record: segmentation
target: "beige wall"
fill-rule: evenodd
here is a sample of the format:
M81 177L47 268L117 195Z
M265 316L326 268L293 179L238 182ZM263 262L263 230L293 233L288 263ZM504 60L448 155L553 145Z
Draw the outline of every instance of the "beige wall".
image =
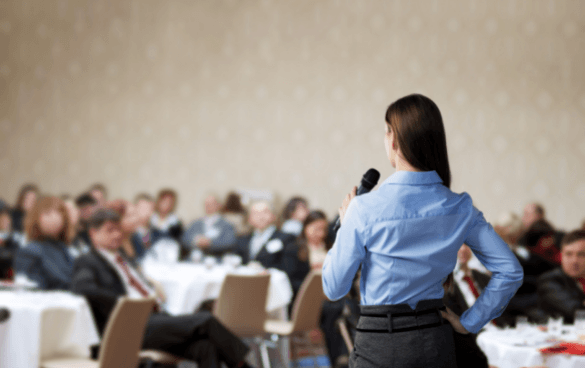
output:
M231 188L269 189L282 198L298 193L306 195L313 205L333 214L344 195L369 167L377 167L385 178L393 172L385 157L383 145L384 111L390 102L413 91L427 94L441 107L447 131L454 190L469 192L490 221L506 210L520 211L525 202L538 199L548 208L552 222L564 228L576 227L585 216L585 41L583 1L373 1L291 1L216 0L168 1L97 1L7 0L0 2L0 194L12 202L22 182L36 181L46 193L77 193L96 181L106 182L113 196L131 198L139 191L154 192L164 185L176 188L181 196L179 212L188 219L202 213L202 197L211 190L223 195Z

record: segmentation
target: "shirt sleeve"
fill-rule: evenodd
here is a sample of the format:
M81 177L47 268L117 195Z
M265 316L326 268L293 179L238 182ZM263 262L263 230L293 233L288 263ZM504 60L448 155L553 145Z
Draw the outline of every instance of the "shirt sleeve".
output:
M465 242L484 266L493 274L488 284L471 308L462 314L460 322L469 332L476 333L489 321L501 315L508 303L522 283L523 279L523 270L514 254L486 220L481 212L473 207L474 215Z
M358 269L366 254L363 233L363 225L359 214L357 198L354 198L349 206L341 227L338 231L334 245L328 252L324 263L322 272L323 288L325 295L331 300L338 300L345 296L351 288L354 277Z

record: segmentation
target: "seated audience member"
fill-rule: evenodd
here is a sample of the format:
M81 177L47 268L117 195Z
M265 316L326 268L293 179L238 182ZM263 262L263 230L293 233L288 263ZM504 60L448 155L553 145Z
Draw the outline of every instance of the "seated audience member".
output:
M308 205L307 201L301 197L292 197L287 203L283 211L282 216L283 224L282 222L281 231L284 233L290 234L295 236L299 236L301 234L303 223L309 212Z
M170 237L178 241L180 241L183 231L183 226L180 220L174 213L177 202L177 195L175 191L171 189L164 189L159 192L155 205L155 212L152 216L150 221L152 232L152 243L155 243L159 238Z
M107 191L106 186L100 183L95 183L97 184L92 185L88 191L88 192L96 201L98 207L102 207L106 204L107 200Z
M224 219L232 224L236 233L236 236L241 236L248 235L251 231L249 226L246 220L247 216L247 212L242 204L240 195L234 192L230 192L227 196L225 203L222 210L222 215Z
M325 214L321 211L312 211L305 218L301 233L295 242L289 244L285 250L284 261L284 270L289 277L295 298L303 281L310 270L321 270L328 251L331 247L328 234L328 222ZM350 301L346 298L336 301L323 301L322 312L320 320L320 327L324 334L329 358L334 367L341 356L348 355L347 348L339 331L337 324L343 313L345 305Z
M20 233L24 233L24 220L27 214L34 206L37 200L39 194L39 190L37 186L33 184L26 184L21 187L16 204L12 212L12 227L14 232Z
M139 217L135 205L127 201L119 199L106 203L105 208L113 210L120 216L120 228L122 232L122 239L121 246L119 250L128 261L135 265L137 265L140 260L144 255L146 250L143 246L141 236L136 232L139 224Z
M289 277L294 295L296 295L303 281L311 269L321 270L328 250L332 247L328 235L328 224L326 216L322 211L311 211L304 221L302 230L298 238L285 249L285 271Z
M148 250L152 244L151 239L150 219L154 213L154 202L153 198L149 195L144 193L140 193L135 199L135 204L138 217L138 226L136 232L140 238L142 246L145 250Z
M76 198L75 203L79 211L79 222L78 226L77 231L76 241L81 241L89 246L91 243L88 233L87 228L87 223L89 219L92 215L99 207L97 202L94 197L87 193L83 193Z
M542 275L538 281L538 304L541 309L549 315L555 316L556 315L564 317L565 323L573 323L574 314L577 309L584 309L585 305L585 230L577 230L567 234L563 239L561 245L561 267L548 272Z
M182 241L183 245L191 249L199 248L203 252L216 255L224 253L231 250L235 244L236 239L234 229L231 223L222 218L220 213L221 205L215 196L209 194L204 201L206 215L201 219L194 221L183 234Z
M29 242L26 246L17 250L14 262L15 274L22 273L38 284L39 289L50 290L67 290L70 286L73 268L73 259L68 250L71 231L66 208L62 200L56 197L42 197L27 214L25 221L26 234Z
M518 215L512 212L507 212L500 216L496 225L494 225L494 229L503 240L514 250L517 246L518 240L523 230L523 225L522 221Z
M98 329L102 333L117 299L122 296L141 297L156 296L155 291L140 271L127 262L119 251L123 238L120 216L114 211L107 209L101 209L94 214L89 222L89 231L93 246L92 251L78 258L75 264L71 291L85 296L89 301ZM143 342L143 349L153 349L165 351L197 362L200 367L220 367L221 360L229 367L247 367L243 360L249 348L210 314L206 312L177 316L172 316L164 312L154 312L148 322Z
M252 234L238 239L235 252L242 257L242 262L246 264L252 261L258 262L265 268L271 268L284 269L284 249L296 239L292 236L281 232L277 229L275 224L276 218L271 204L265 201L259 201L253 203L250 208L248 221L253 230Z
M13 262L15 254L19 246L17 242L13 237L12 228L11 212L4 202L0 201L0 279L13 279Z
M71 232L71 243L69 249L70 254L75 258L76 258L80 255L89 251L90 247L89 243L86 242L78 235L80 223L80 212L75 203L72 199L63 200L66 208L70 224Z
M556 266L560 264L560 256L559 245L564 233L555 230L553 226L546 220L544 208L540 205L535 203L531 203L526 206L524 210L524 214L522 219L523 225L523 232L518 240L518 244L525 246L533 253L541 257L551 264Z
M489 367L487 358L477 344L477 334L465 334L454 333L454 338L456 353L457 368L458 367L488 368ZM443 301L446 307L457 313L459 313L454 311L462 311L467 309L467 305L463 297L455 297L453 273L451 273L443 284L444 292Z

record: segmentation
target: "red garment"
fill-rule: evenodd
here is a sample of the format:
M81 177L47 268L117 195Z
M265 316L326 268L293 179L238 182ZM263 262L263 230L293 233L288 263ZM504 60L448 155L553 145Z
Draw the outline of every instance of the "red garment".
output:
M541 237L538 241L537 245L530 249L532 252L555 264L560 265L561 261L561 253L557 248L555 244L554 239L552 235L548 235Z
M577 343L569 342L564 342L557 345L551 347L540 349L540 352L544 354L555 354L559 353L573 355L585 355L585 345Z
M480 294L475 286L475 285L471 277L466 275L462 278L465 282L466 281L470 288L476 299L478 298Z

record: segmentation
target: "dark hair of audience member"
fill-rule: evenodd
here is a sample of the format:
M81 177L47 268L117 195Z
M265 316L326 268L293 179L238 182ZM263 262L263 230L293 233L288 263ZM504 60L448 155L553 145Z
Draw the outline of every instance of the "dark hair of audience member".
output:
M450 188L451 182L451 175L447 149L445 129L440 111L436 104L429 98L419 94L412 94L396 101L389 106L386 113L385 120L391 130L406 161L414 167L422 171L436 171L446 187Z
M577 229L566 234L563 238L561 242L561 249L566 245L568 245L581 240L585 240L585 230L583 229Z
M112 222L116 224L120 224L121 216L115 211L111 209L103 208L97 210L90 218L87 224L89 229L97 229L101 228L104 224L108 222Z
M534 203L536 213L542 217L546 216L545 215L545 210L543 206L539 203Z
M308 261L309 252L307 239L306 234L306 230L308 226L314 222L319 220L323 220L327 221L327 218L323 211L318 210L314 210L309 213L307 217L303 223L303 227L301 232L297 239L298 249L297 255L300 260L304 261ZM330 238L326 233L323 241L326 250L329 250L332 246Z
M39 195L39 191L38 187L34 184L29 183L22 186L19 192L16 203L15 208L22 211L26 211L23 207L26 196L29 192L33 192Z
M106 187L104 184L100 183L95 183L90 187L89 192L96 191L96 190L101 192L104 194L104 198L107 197L108 192Z
M227 196L224 206L222 210L223 213L237 213L244 214L246 213L246 209L244 207L241 202L241 196L238 194L234 192L230 192Z
M282 213L282 217L283 221L290 219L295 210L299 204L303 204L308 207L308 201L304 198L299 196L295 196L290 199L289 200L285 206L283 211Z
M42 233L40 225L40 218L42 214L54 209L58 211L63 218L63 228L57 237L52 240L57 240L67 244L69 244L74 234L74 230L71 226L67 210L64 203L60 198L53 196L47 196L39 199L31 210L27 214L25 221L25 232L29 241L42 241L47 239L46 235Z
M177 202L178 197L176 191L173 190L169 188L166 188L159 191L156 202L155 207L155 212L160 214L160 204L162 200L166 197L171 197L172 199L172 203L173 203L170 210L168 214L173 213L175 210Z
M153 202L154 200L152 196L146 193L139 193L139 194L135 196L134 201L135 204L142 200L147 200L145 201Z
M97 202L95 198L88 193L82 193L82 194L78 196L75 200L75 204L79 207L83 207L89 205L93 205L97 204Z

